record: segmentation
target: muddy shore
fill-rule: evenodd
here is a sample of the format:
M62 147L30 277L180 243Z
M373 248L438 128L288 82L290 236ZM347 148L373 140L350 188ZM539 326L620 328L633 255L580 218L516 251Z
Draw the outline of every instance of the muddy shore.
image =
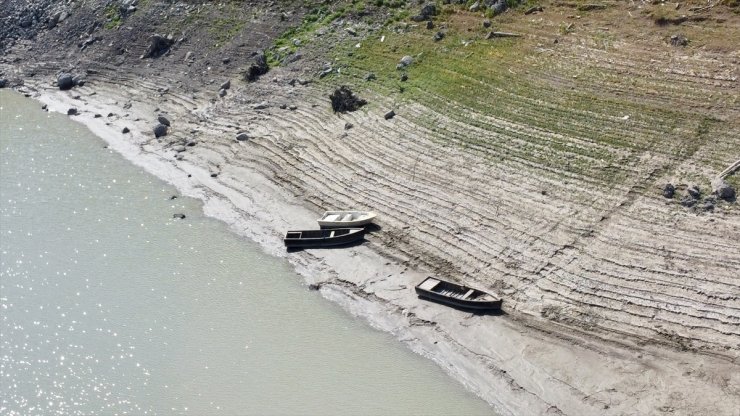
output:
M27 3L7 2L0 39L0 80L63 114L75 107L74 117L134 163L203 201L205 213L228 223L235 232L259 243L268 254L284 257L322 294L433 360L504 415L557 414L582 415L661 414L740 414L740 204L714 190L714 179L738 164L740 143L739 69L740 17L734 4L716 3L610 2L581 10L578 2L543 1L540 10L511 9L493 17L457 4L438 4L426 24L414 16L421 8L411 2L220 2L59 2L34 0ZM324 209L369 209L379 214L379 229L353 248L285 253L281 239L285 229L311 227ZM427 275L436 275L499 294L504 299L502 316L477 316L418 300L412 287ZM341 84L351 87L367 104L355 112L333 113L328 95ZM267 51L272 69L261 77L249 77L260 51ZM156 139L152 131L160 114L172 122L167 135ZM84 82L61 92L56 79L64 72ZM504 39L489 36L492 29L521 36ZM735 172L724 179L740 190L740 176Z
M166 94L127 90L121 95L119 86L102 80L73 91L59 91L50 85L28 83L22 89L53 111L65 112L75 106L80 114L72 117L88 127L129 160L174 185L184 194L203 200L206 214L227 222L234 231L258 242L272 255L287 257L308 284L319 284L323 295L382 330L391 332L411 349L435 361L460 382L490 403L501 414L696 414L735 414L740 404L736 389L740 382L736 365L725 358L678 351L658 346L635 347L597 339L555 327L549 329L534 321L506 316L478 316L427 303L416 298L412 287L429 271L408 267L401 258L384 257L375 250L376 241L371 234L365 245L339 250L311 250L289 254L283 250L281 238L285 228L312 227L319 212L298 196L266 179L260 170L245 164L225 164L214 160L204 145L219 139L209 135L224 121L213 115L210 103L191 102L189 110L171 103ZM151 126L156 113L166 113L173 121L173 131L190 130L184 125L191 123L200 130L199 143L181 160L174 160L175 152L152 139ZM318 95L309 88L300 93L310 97ZM125 111L120 107L122 102L131 103ZM234 141L233 146L251 146ZM128 126L130 133L121 133Z

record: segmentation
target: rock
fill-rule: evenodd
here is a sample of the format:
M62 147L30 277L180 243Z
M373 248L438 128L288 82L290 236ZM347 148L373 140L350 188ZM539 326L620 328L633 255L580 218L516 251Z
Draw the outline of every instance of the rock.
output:
M269 70L267 59L263 51L256 52L256 54L252 62L245 73L244 77L247 82L253 82L257 80L260 76L266 74Z
M675 193L675 187L671 183L667 183L663 188L663 196L666 198L673 198L673 197Z
M196 144L197 146L197 141L191 140L186 143L186 146L191 147L195 146Z
M284 104L280 104L279 107L279 108L284 110L287 109L288 105L287 107L287 104L283 103Z
M506 0L497 0L494 4L490 6L490 8L493 12L495 16L496 15L502 13L508 8L508 4Z
M718 198L723 199L727 201L734 201L736 198L736 191L732 186L722 179L718 179L712 182L714 193Z
M230 80L228 80L221 84L220 89L226 90L230 89L231 84Z
M174 151L180 153L180 152L184 152L186 149L187 148L183 145L176 145L178 146L174 146L173 149Z
M694 206L697 202L697 200L689 195L685 195L681 200L680 203L685 207L690 207Z
M333 68L329 67L324 69L319 73L319 78L322 78L332 73L333 72Z
M212 172L210 175L210 177L215 178L219 175L218 174L217 172Z
M243 132L237 134L236 139L238 141L245 141L249 139L249 137L247 133Z
M296 109L299 108L295 105L291 105L287 108L292 111L298 110Z
M331 101L333 112L343 112L354 111L367 104L366 100L358 98L347 86L341 86L334 91L329 97Z
M695 199L700 199L701 197L701 191L699 187L695 185L690 186L687 190L688 195L689 195Z
M408 79L408 75L405 73L403 73L400 78L400 81L403 82L407 81Z
M425 20L430 18L433 16L437 15L438 12L434 3L426 3L422 8L419 14L425 18Z
M442 40L444 38L445 34L444 32L438 31L433 37L434 42Z
M175 213L177 214L173 214L173 218L176 219L185 219L186 217L186 215L181 213Z
M407 55L407 56L402 57L399 63L399 65L401 65L404 67L406 67L412 64L413 63L413 59L412 57Z
M162 137L167 135L167 126L161 123L156 125L153 128L153 132L156 138Z
M48 109L48 105L47 104L43 104L41 108L42 110L46 110Z
M384 115L385 120L389 120L396 116L395 115L397 114L395 113L394 110L392 110L388 112Z
M673 46L687 46L689 42L689 41L685 36L681 35L672 35L670 38L670 44Z
M122 133L125 134L129 133L130 131L131 130L127 127L125 127L122 129Z
M354 125L352 123L346 122L343 129L348 130L354 127Z
M490 28L492 24L490 20L487 19L482 22L484 28Z
M349 27L345 29L348 34L352 36L357 36L357 33L355 29L350 27Z
M188 51L185 56L184 60L186 63L193 60L194 55L192 51Z
M365 81L371 81L376 79L376 77L375 73L370 72L364 77Z
M469 11L473 12L477 12L481 9L480 2L477 1L469 7Z
M523 13L526 15L544 11L542 10L544 9L540 6L536 6L528 9Z
M315 291L320 289L321 288L321 284L319 283L313 283L308 285L309 290Z
M170 35L165 37L158 34L153 34L149 39L149 45L145 53L141 57L142 59L149 58L156 58L166 53L169 49L174 43L174 38Z
M226 96L227 94L227 93L226 89L222 89L224 88L220 89L218 93L219 97L223 97L222 98Z
M429 20L428 22L427 20L426 29L429 30L430 30L434 28L434 24L433 21Z
M268 103L263 101L264 102L257 103L252 105L252 109L257 110L265 109L269 107Z
M715 199L710 197L710 198L705 199L702 208L705 211L713 211L715 207L716 203Z
M98 113L94 114L94 118L100 118L103 116L100 114L96 114Z
M72 107L67 110L67 115L78 115L78 110L76 108Z
M5 88L8 84L8 80L4 78L0 78L0 89L3 88Z
M227 57L222 59L222 63L225 65L229 64L231 61L231 59Z
M160 114L157 119L159 123L160 123L168 127L172 126L170 122L164 115Z
M84 86L86 81L82 75L78 75L73 78L73 81L75 85L80 87Z
M67 73L63 73L58 76L57 81L57 85L60 90L68 90L72 89L75 85L73 76L71 74Z

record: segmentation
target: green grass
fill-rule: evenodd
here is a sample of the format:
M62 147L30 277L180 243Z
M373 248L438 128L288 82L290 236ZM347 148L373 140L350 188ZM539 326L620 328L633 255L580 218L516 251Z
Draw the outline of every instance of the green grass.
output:
M122 17L120 13L120 10L117 4L114 3L107 6L104 11L104 15L106 19L106 24L105 22L104 28L110 30L117 29L121 26L122 22Z

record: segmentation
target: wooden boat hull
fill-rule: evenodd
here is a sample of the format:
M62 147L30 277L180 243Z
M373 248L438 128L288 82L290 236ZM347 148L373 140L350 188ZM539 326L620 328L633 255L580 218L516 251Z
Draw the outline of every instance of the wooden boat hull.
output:
M415 291L419 297L432 301L461 309L483 311L497 311L501 309L502 300L482 291L453 283L443 281L433 278L427 278L415 287Z
M364 229L360 228L347 228L343 229L309 230L288 231L284 239L284 243L286 247L290 248L325 247L349 244L361 240L364 235Z
M318 222L320 228L356 228L363 227L373 222L376 216L376 214L372 212L358 211L326 211L322 217Z

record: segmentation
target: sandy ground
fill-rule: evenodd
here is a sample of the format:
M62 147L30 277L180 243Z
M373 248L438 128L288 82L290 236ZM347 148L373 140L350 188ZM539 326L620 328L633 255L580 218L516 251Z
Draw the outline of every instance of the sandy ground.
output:
M574 329L521 315L479 316L419 300L412 287L430 272L418 258L426 253L393 248L393 236L408 233L408 226L381 208L380 231L368 236L366 244L344 249L314 250L286 253L282 245L282 234L288 228L313 228L326 192L335 195L336 209L365 198L346 196L340 188L351 181L372 182L371 166L389 162L390 158L355 160L357 151L344 140L343 124L349 120L366 131L374 129L382 115L380 108L342 118L327 115L322 92L299 86L289 88L266 80L260 95L244 99L236 85L225 101L211 102L212 91L190 95L165 92L153 85L126 89L114 81L92 79L88 86L63 93L42 82L26 82L25 90L52 110L66 113L68 107L77 107L81 114L73 118L84 124L132 162L176 186L183 194L203 200L205 213L226 222L236 232L260 243L269 254L287 258L308 283L320 284L321 293L378 328L392 333L411 349L439 363L448 373L491 404L501 415L559 414L580 415L663 414L697 414L740 415L740 373L736 356L682 351L654 342L621 342L620 337L587 336ZM173 123L171 134L161 141L154 140L150 130L159 112L168 114ZM176 161L173 146L181 139L199 142ZM245 142L234 141L235 133L245 129L252 138ZM269 99L270 108L255 111L250 104ZM296 111L276 107L282 103L301 103ZM449 149L448 162L466 157ZM388 202L403 212L405 202L399 199ZM373 183L364 188L351 187L357 192L371 192ZM326 176L328 190L316 186ZM314 157L310 154L329 148L333 150ZM394 128L406 129L401 118ZM357 140L367 138L350 130ZM129 134L120 133L124 126L132 130ZM500 293L509 302L505 286ZM416 202L423 211L423 197ZM281 158L280 153L299 156ZM297 175L285 180L279 175ZM356 208L377 208L370 204Z

